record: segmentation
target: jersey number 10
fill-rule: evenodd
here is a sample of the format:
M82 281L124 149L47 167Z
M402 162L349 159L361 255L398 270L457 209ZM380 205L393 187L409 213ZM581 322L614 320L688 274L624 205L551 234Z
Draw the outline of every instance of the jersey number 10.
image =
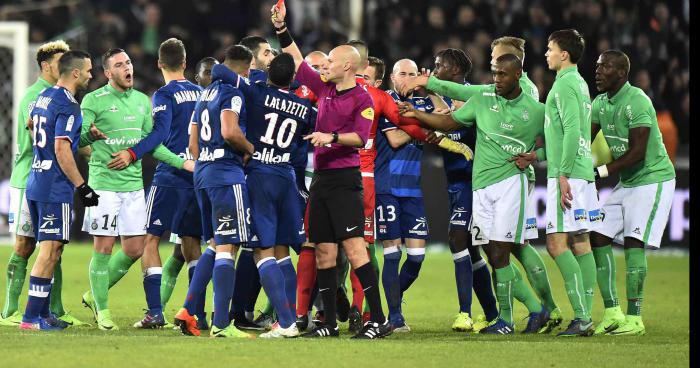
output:
M269 121L265 135L260 138L261 141L266 144L273 145L276 143L279 148L286 148L291 144L297 128L297 123L294 119L288 118L284 119L281 124L277 133L276 139L273 139L274 132L277 125L278 117L279 117L278 113L269 113L265 115L265 119Z

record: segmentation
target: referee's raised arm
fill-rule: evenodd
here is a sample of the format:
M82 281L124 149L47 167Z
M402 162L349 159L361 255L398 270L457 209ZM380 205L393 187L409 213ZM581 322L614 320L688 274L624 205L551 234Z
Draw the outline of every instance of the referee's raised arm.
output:
M361 55L354 47L347 45L338 46L330 52L323 72L319 74L303 61L301 53L289 34L284 23L286 12L283 1L272 7L272 17L283 51L292 54L297 66L296 79L315 93L318 98L317 130L304 138L314 144L314 175L310 188L308 226L309 242L316 244L317 276L319 291L324 303L325 322L303 336L319 338L334 337L339 335L336 319L337 272L336 259L339 243L343 246L349 261L364 290L371 313L370 320L354 338L373 339L390 335L391 329L382 309L377 276L369 260L364 239L364 209L362 179L359 168L360 162L359 148L367 141L374 116L373 102L369 93L355 82Z

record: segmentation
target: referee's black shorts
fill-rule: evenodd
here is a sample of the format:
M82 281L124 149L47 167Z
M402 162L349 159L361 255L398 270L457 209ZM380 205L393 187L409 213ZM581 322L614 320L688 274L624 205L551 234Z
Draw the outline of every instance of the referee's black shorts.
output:
M308 233L309 231L309 241L313 243L339 243L346 239L364 236L364 221L363 190L361 176L358 166L353 168L332 169L315 171L310 187Z

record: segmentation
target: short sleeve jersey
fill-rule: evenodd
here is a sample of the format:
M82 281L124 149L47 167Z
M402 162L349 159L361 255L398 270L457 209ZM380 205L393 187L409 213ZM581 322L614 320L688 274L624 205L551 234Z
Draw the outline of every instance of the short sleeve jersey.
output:
M476 123L477 135L472 178L473 189L478 190L523 172L513 163L508 161L512 156L533 150L537 135L541 136L544 122L544 105L535 100L529 94L523 93L511 101L497 95L493 85L481 86L481 92L474 95L458 110L452 114L453 119L459 123L470 126Z
M221 133L221 113L229 109L238 115L240 128L245 134L246 124L246 118L245 101L242 92L220 78L214 68L211 73L214 81L203 91L195 108L192 123L199 131L199 147L200 153L195 167L194 178L194 185L197 189L232 185L245 183L245 176L243 170L243 154L235 149L225 141Z
M621 171L620 176L621 183L625 187L633 187L671 180L675 178L675 170L663 143L656 116L656 112L649 97L640 89L632 86L628 82L610 99L606 93L598 95L593 102L592 113L592 124L599 124L614 159L618 158L626 153L629 147L629 129L641 127L648 127L650 131L644 159L633 166Z
M57 160L55 152L55 141L61 139L70 140L72 152L77 152L79 143L82 124L82 118L79 104L68 90L62 87L55 86L47 89L39 95L30 114L34 124L33 138L33 148L34 156L27 184L27 198L34 201L52 203L73 203L74 186L61 169Z

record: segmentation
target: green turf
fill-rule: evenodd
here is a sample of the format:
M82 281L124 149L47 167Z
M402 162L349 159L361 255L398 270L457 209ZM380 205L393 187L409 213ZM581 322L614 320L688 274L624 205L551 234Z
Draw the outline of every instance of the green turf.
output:
M493 366L552 367L594 365L598 367L629 367L689 366L689 257L650 257L643 312L648 335L640 337L602 337L558 339L553 336L487 336L451 332L450 327L457 306L452 261L449 253L428 253L419 278L405 296L404 315L414 332L403 335L394 335L381 341L349 341L345 323L341 325L342 337L336 340L234 341L230 340L186 337L170 330L150 331L136 330L129 327L141 317L145 304L139 264L134 265L129 273L110 293L110 304L113 316L122 330L105 333L94 328L73 328L56 333L27 332L0 326L0 367L45 366L49 367L104 366L137 367L203 366L270 367L344 366L363 367L386 365L405 367ZM91 250L88 246L70 245L64 254L64 305L78 318L88 321L91 317L89 311L80 305L80 296L88 287L87 271ZM565 318L571 318L572 312L565 297L561 277L550 258L545 256L556 300L562 308ZM184 297L187 277L183 270L166 313L170 320ZM0 247L0 286L4 294L6 261L11 251L11 247ZM624 298L624 258L618 257L618 289ZM595 303L594 320L602 316L602 303L597 295ZM516 305L517 320L526 317L526 309L521 305ZM520 331L526 325L523 320L515 328ZM27 299L24 295L20 303L22 310ZM475 315L480 310L475 297ZM207 309L212 305L209 292ZM171 250L164 246L163 255Z

